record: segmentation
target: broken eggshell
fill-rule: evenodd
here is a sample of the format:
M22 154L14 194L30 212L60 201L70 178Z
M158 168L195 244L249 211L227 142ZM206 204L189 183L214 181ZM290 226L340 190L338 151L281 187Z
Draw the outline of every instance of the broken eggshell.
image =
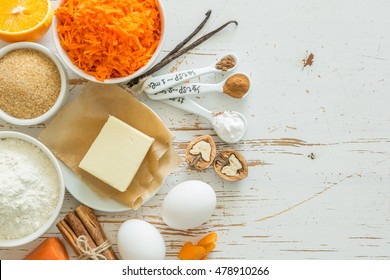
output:
M204 135L195 138L190 142L186 149L186 153L185 158L190 167L199 170L203 170L209 167L213 162L216 155L216 146L214 141L210 135Z
M217 155L214 161L214 169L219 176L223 179L229 181L238 181L244 179L248 176L248 167L245 158L238 152L232 149L225 149Z

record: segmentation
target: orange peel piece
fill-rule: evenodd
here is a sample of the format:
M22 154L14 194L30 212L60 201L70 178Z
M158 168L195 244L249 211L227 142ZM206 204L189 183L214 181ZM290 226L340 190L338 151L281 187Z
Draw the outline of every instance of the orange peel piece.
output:
M186 242L181 249L178 255L178 258L182 260L203 260L207 259L207 255L216 247L215 243L217 240L217 235L215 232L211 232L197 242L196 246L191 242Z
M217 234L216 232L212 232L208 234L200 240L198 241L197 245L203 246L207 245L211 243L215 243L217 240Z
M207 253L205 248L201 246L191 244L193 243L191 242L186 242L183 246L181 250L178 255L178 257L182 260L199 260L207 256Z

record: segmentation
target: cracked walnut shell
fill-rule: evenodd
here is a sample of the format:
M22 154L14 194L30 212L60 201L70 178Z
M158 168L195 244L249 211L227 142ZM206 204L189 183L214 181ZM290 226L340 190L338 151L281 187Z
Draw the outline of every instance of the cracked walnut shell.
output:
M248 167L245 158L238 152L234 150L230 149L226 149L221 152L217 156L214 161L214 168L217 174L223 179L229 181L238 181L243 179L248 176Z
M216 146L214 141L210 135L205 135L194 138L187 147L185 156L186 160L190 167L199 170L203 170L209 167L214 160L216 153Z

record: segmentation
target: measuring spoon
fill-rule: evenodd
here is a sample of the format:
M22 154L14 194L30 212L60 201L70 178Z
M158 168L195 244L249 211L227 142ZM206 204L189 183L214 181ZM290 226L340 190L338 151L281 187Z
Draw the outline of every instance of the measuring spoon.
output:
M174 98L162 100L165 103L180 109L203 117L210 121L215 131L221 140L227 143L235 143L241 140L245 134L247 129L247 121L244 115L238 112L234 111L212 112L203 107L191 99L187 97L177 97L179 98Z
M183 71L170 73L150 78L145 81L143 85L142 90L148 94L152 94L177 85L183 82L183 81L197 77L201 75L214 72L215 73L228 72L232 71L237 68L238 63L238 59L235 55L231 54L227 54L218 59L217 62L210 65L206 67ZM226 70L217 69L217 66L220 61L230 55L235 61L234 66Z
M166 99L186 96L191 95L203 94L218 93L223 93L231 97L238 99L243 99L249 92L249 88L251 84L249 77L243 73L237 73L233 74L220 83L215 84L193 83L184 83L152 94L148 94L148 97L154 100L161 100ZM233 94L231 87L227 86L225 87L226 82L231 78L234 78L234 76L240 77L241 80L245 79L249 86L248 89L242 90L236 90L237 93L240 93L240 95Z

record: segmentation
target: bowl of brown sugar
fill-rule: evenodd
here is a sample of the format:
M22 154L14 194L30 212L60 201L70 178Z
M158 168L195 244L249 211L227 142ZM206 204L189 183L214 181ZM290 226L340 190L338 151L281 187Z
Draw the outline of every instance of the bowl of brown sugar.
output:
M8 45L0 49L0 118L9 123L22 126L40 124L50 119L57 113L64 103L68 89L68 79L67 74L61 63L54 53L47 48L37 43L23 42Z

